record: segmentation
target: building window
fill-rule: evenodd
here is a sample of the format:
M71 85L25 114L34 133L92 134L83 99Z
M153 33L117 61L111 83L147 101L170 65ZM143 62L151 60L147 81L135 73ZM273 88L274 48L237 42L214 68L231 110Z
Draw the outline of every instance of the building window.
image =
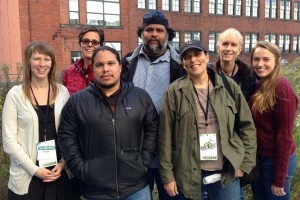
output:
M201 36L200 32L185 32L184 35L184 42L191 40L200 40L201 42Z
M263 40L270 42L274 44L276 44L276 35L274 34L265 34L265 39Z
M87 24L90 25L111 26L120 26L120 1L118 0L88 0L86 1L87 5Z
M217 47L216 49L217 43L217 41L220 34L219 32L209 32L209 52L212 53L216 54L217 52Z
M180 4L179 0L163 0L162 3L162 10L173 11L177 11L178 13L179 9L179 2Z
M180 34L177 30L176 32L176 36L172 39L174 40L170 41L170 43L175 49L179 50L180 46L179 47L180 43Z
M258 8L259 4L258 0L246 0L246 16L254 17L258 17Z
M78 0L69 0L69 16L70 24L79 24L79 4Z
M209 14L216 14L223 15L224 13L224 1L222 0L209 0Z
M296 53L300 53L300 35L295 35L293 38L293 51Z
M290 19L291 11L291 1L289 0L281 0L280 3L280 19Z
M74 63L82 57L81 55L81 51L71 51L71 64L73 64Z
M120 50L122 50L121 46L121 42L104 42L104 45L109 46L113 48L119 53L120 57L121 59L122 57L122 51Z
M290 53L290 35L279 35L279 48L282 53Z
M228 15L230 15L241 16L242 2L241 0L228 0Z
M199 0L184 0L184 10L185 12L200 13L201 7L201 1Z
M250 53L252 49L257 43L258 38L258 34L254 33L246 33L245 36L245 53Z
M138 0L138 8L145 9L151 9L155 10L156 8L156 0Z
M300 2L294 2L294 20L300 21Z
M139 36L138 38L138 45L142 44L143 42L141 38Z
M265 18L276 18L276 12L277 4L277 0L265 0Z

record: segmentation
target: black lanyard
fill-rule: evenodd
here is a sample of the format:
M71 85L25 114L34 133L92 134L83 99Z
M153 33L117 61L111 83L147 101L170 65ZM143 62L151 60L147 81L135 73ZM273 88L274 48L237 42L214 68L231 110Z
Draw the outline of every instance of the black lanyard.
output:
M46 113L45 116L41 109L40 105L39 105L37 100L35 96L31 86L30 87L32 93L35 101L38 108L38 110L40 113L43 119L44 136L44 138L45 142L46 140L47 127L46 125L48 114L49 103L50 91L50 85L49 83L48 90L47 105L46 109Z
M194 90L195 91L198 101L198 102L204 114L205 118L205 124L207 128L208 126L208 115L209 99L209 77L208 79L208 85L207 98L206 109L205 111L203 106L204 105L202 105L198 95L198 93L194 85L193 84Z

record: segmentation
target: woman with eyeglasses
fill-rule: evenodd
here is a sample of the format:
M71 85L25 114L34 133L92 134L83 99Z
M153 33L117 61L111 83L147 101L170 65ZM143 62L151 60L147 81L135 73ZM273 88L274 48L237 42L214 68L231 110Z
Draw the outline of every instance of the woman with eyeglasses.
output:
M72 195L70 181L65 171L65 163L61 156L57 143L57 131L60 119L61 111L69 97L69 91L62 85L57 83L55 78L56 64L53 50L47 43L41 42L32 42L25 48L24 61L24 77L22 85L14 86L8 93L5 100L2 116L2 126L3 146L4 150L10 157L11 164L10 165L8 187L8 200L72 200Z
M68 88L70 95L87 87L91 81L95 81L94 80L93 70L91 64L92 59L92 55L94 51L97 47L103 46L104 38L104 34L103 30L95 27L90 27L80 32L79 37L79 43L81 50L82 58L78 60L74 63L66 68L63 73L62 80L62 84Z

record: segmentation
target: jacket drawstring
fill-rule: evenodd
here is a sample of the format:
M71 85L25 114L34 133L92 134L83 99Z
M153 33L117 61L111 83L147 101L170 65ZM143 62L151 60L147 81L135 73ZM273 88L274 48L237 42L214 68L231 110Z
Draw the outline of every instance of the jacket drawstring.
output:
M127 111L128 107L126 106L127 102L126 101L126 97L122 99L122 103L126 116L128 116L128 112Z

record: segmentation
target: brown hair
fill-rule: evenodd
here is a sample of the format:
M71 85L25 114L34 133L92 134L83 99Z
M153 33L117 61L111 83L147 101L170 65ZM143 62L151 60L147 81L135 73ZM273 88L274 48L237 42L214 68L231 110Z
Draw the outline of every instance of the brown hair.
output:
M269 111L272 110L276 102L275 95L275 90L279 80L280 76L280 72L281 64L280 66L281 58L281 54L279 49L275 44L265 41L261 41L256 44L256 46L252 49L251 54L251 66L252 68L252 63L254 51L258 48L262 48L266 49L271 52L274 56L275 60L275 66L272 72L262 81L261 85L257 91L255 92L251 98L251 100L253 103L251 109L253 113L257 112L257 111L261 113L265 111Z
M103 46L104 40L104 32L103 30L96 27L90 27L88 28L87 28L83 30L79 33L79 45L81 45L81 41L82 41L84 35L88 32L96 32L99 36L100 42L100 46Z
M52 92L51 101L54 101L56 97L58 92L58 88L55 75L56 75L56 62L54 52L52 48L48 43L44 42L32 42L26 46L24 53L24 70L23 89L25 94L28 99L32 102L33 102L33 100L30 95L31 91L30 92L30 87L32 76L31 66L30 61L32 54L37 53L38 53L49 56L51 59L51 66L50 70L48 74L48 81L50 85L52 88Z

